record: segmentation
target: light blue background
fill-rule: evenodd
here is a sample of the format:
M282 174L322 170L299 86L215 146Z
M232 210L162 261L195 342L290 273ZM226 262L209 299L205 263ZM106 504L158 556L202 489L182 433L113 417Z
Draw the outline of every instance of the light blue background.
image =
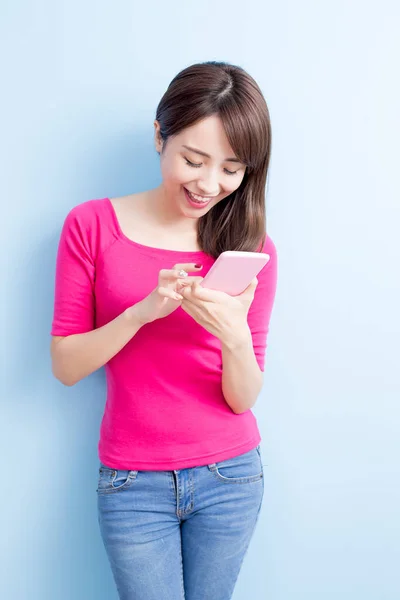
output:
M152 143L155 107L175 73L196 61L225 60L243 66L255 77L267 98L273 126L273 147L267 196L268 230L279 252L279 283L269 336L264 389L254 409L261 430L266 477L265 498L259 524L238 581L233 600L394 600L399 598L399 400L399 219L399 5L395 1L367 2L361 0L254 2L104 2L12 1L1 4L1 212L2 352L0 449L2 458L0 597L9 600L115 600L117 596L97 525L96 500L98 431L106 397L102 370L69 389L51 375L49 348L56 249L63 220L73 206L89 199L126 194L156 186L160 181L159 158Z

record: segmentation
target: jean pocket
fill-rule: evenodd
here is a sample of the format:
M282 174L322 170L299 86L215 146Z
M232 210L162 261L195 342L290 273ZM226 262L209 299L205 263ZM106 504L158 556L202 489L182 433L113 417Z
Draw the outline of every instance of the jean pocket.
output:
M249 483L261 480L264 476L263 467L261 460L261 455L259 445L258 447L238 456L231 458L212 464L208 465L209 470L221 481L227 483Z
M117 470L102 465L99 467L97 493L100 494L116 493L128 489L137 477L138 471L132 470Z

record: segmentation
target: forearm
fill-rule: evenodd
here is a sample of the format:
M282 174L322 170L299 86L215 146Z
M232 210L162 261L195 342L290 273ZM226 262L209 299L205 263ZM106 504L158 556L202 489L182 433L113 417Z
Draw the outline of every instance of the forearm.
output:
M226 340L222 341L222 389L226 402L237 415L249 409L254 405L261 390L263 381L263 374L258 365L254 352L250 330L248 328L241 332L235 335L231 335Z
M56 378L66 385L71 386L103 366L125 346L139 330L143 326L135 315L134 306L122 313L113 320L103 326L86 333L69 335L52 344L51 356L52 360L52 372Z

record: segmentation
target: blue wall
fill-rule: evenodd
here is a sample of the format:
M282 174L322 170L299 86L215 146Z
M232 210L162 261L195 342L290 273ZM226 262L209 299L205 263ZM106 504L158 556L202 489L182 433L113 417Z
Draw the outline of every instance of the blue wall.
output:
M1 118L2 243L1 378L2 521L0 597L12 600L115 600L117 596L98 529L96 508L97 438L105 400L104 373L99 371L70 389L62 386L51 374L49 349L56 250L62 222L70 208L89 199L127 194L160 184L159 159L152 144L155 107L173 76L191 62L223 59L244 66L259 82L270 108L273 127L273 150L267 197L268 229L279 252L279 284L268 343L265 386L254 410L263 436L266 493L258 527L238 581L233 600L394 600L399 598L399 455L399 258L399 84L396 80L400 5L384 0L378 4L364 1L210 2L61 2L16 0L3 3L0 10L2 71Z

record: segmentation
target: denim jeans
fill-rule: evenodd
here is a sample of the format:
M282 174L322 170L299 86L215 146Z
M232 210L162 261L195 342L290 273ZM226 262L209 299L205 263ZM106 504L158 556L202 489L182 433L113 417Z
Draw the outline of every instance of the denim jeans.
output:
M204 466L167 471L116 470L100 463L97 493L99 527L118 592L120 600L227 600L231 598L241 567L258 519L264 492L264 475L260 446L243 454L217 463Z

